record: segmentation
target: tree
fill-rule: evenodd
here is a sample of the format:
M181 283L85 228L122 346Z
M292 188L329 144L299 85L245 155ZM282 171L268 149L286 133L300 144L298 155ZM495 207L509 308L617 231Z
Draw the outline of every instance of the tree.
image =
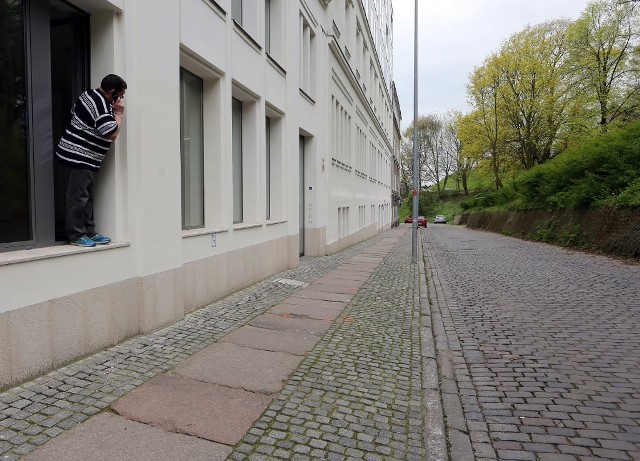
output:
M413 187L413 149L412 142L408 141L406 137L401 140L400 172L400 196L405 197Z
M413 137L414 125L417 130L417 150L419 159L420 186L434 184L439 196L449 178L455 171L456 167L457 135L456 130L451 128L454 120L453 115L442 116L435 114L418 117L417 122L406 130L404 135L407 141Z
M500 66L498 56L494 54L485 59L483 66L475 69L471 76L467 90L471 104L476 110L461 120L459 135L463 145L468 147L462 151L470 152L470 156L478 158L485 156L489 158L496 189L502 188L502 181L500 175L500 165L503 154L501 148L503 144L504 132L499 108L500 102L499 90L502 83Z
M599 123L603 131L606 131L607 125L618 118L623 117L638 109L640 88L640 60L634 58L638 50L640 34L639 8L635 1L619 2L615 0L597 0L588 4L578 20L573 23L569 30L574 71L580 76L581 85L585 92L591 96L598 109Z
M537 164L542 164L558 153L556 142L559 134L566 124L568 111L577 86L572 78L567 64L568 48L566 32L570 22L563 20L556 20L525 28L522 32L513 35L505 43L496 59L496 64L501 70L498 93L501 100L500 113L507 120L512 140L512 149L524 169L528 169Z
M462 182L462 186L464 195L469 195L468 180L473 170L477 166L480 155L476 152L475 154L472 149L464 149L464 145L462 139L463 135L462 135L465 125L465 116L458 112L454 113L455 119L451 127L455 130L456 146L456 178L458 191L459 189L459 182Z
M457 172L457 161L458 153L461 148L461 143L457 133L457 119L460 114L454 111L449 111L441 118L442 122L442 147L441 151L442 179L442 188L445 189L449 178Z

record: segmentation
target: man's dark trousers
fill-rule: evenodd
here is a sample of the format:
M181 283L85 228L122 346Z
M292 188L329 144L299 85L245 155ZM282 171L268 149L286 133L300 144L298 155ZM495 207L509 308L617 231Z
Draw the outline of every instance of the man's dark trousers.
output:
M95 234L95 226L93 210L93 189L95 172L87 169L75 168L64 165L65 187L66 202L65 225L66 232L70 242L76 241L84 235L91 237Z

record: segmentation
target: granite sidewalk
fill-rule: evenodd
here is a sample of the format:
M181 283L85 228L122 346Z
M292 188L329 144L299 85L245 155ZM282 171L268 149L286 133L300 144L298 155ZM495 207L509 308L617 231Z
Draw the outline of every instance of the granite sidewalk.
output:
M0 460L55 460L103 460L344 459L424 459L425 443L424 421L421 325L426 293L420 266L410 265L410 228L400 227L331 257L302 259L300 268L285 272L195 312L177 324L147 336L132 340L0 395Z

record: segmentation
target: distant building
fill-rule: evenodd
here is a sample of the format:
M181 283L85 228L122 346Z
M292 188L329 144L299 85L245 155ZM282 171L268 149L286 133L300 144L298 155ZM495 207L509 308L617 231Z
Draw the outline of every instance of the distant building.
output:
M300 255L320 256L334 253L388 229L397 218L391 193L397 190L396 110L392 80L392 0L263 0L187 0L160 2L156 0L24 0L7 2L0 38L6 51L0 71L0 138L3 162L0 185L0 387L9 386L140 333L145 333L184 318L185 314L270 275L298 265ZM108 72L120 75L128 82L124 128L98 174L96 205L98 230L115 240L109 245L89 251L64 244L62 183L52 153L76 97L84 90L96 86Z

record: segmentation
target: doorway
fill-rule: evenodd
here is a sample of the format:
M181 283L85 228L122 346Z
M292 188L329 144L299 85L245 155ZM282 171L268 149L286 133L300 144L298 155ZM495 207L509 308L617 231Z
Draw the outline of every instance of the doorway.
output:
M299 255L303 257L305 246L305 237L304 239L305 231L305 137L301 135L299 137Z
M56 146L69 122L72 106L81 93L89 89L89 15L78 9L60 0L49 0L50 20L51 80L52 116L52 147L54 156ZM55 241L63 241L67 239L64 224L65 208L64 180L61 165L54 160L53 172L54 176Z

